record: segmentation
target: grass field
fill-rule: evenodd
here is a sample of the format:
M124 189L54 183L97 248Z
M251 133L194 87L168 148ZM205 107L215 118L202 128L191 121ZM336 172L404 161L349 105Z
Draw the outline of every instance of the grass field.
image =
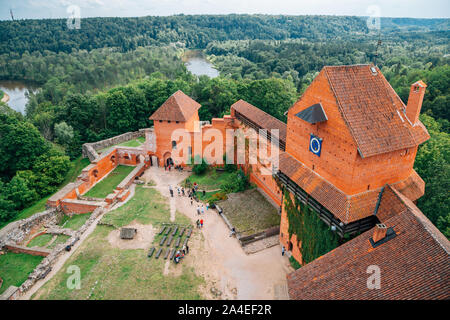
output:
M232 173L220 171L216 171L215 168L209 168L204 174L200 175L193 174L184 181L189 181L193 184L195 181L199 186L199 191L204 189L209 190L214 190L219 189L222 183L226 182Z
M105 198L108 194L112 193L118 184L130 173L135 169L135 167L129 166L119 165L105 178L99 182L92 188L88 192L83 195L87 197L100 198Z
M4 94L4 93L1 89L0 91L0 100L3 98Z
M61 299L65 300L70 299L85 300L122 299L202 299L198 288L205 282L203 278L197 276L193 269L183 264L177 265L176 268L182 268L180 275L169 274L164 276L163 271L166 260L162 259L148 258L145 249L123 249L113 248L107 240L108 235L114 228L99 224L94 231L68 260L60 271L32 297L45 300ZM169 221L170 213L167 199L154 189L137 186L135 196L123 206L113 211L109 212L103 217L102 222L111 223L118 227L129 224L133 220L145 224L156 226ZM70 275L66 271L69 265L75 265L80 268L81 276L81 289L67 289L67 280ZM177 213L175 222L179 224L187 224L191 221L183 215Z
M102 218L102 222L114 225L114 226L121 227L129 224L134 220L142 224L151 224L154 226L158 226L164 223L168 223L170 218L169 205L166 198L159 193L156 189L150 188L143 188L142 186L136 185L135 194L133 198L129 200L126 204L113 211L109 212ZM177 213L176 218L177 223L184 224L189 224L190 220L184 215Z
M28 254L20 253L15 253L9 252L0 256L0 276L3 280L3 284L0 288L0 295L11 285L19 287L28 277L28 276L43 259L43 257L39 256L33 256Z
M57 245L63 243L65 243L70 237L66 235L57 235L56 239L50 244L47 247L47 249L53 249Z
M35 247L33 246L40 247L45 247L50 241L53 237L53 235L51 234L43 234L41 235L36 237L28 243L27 247Z
M64 215L62 220L59 224L61 227L70 229L74 230L78 230L89 218L91 214L92 213L86 213L84 214L75 214L71 217Z
M260 232L272 227L280 224L280 216L277 211L278 210L262 196L257 189L251 189L239 193L229 194L227 200L218 202L218 204L224 211L224 213L236 229L237 232L242 232L241 235L245 236Z
M133 147L138 147L142 146L145 142L145 137L139 137L136 139L131 140L105 148L98 150L98 153L100 153L104 152L109 149L116 146Z

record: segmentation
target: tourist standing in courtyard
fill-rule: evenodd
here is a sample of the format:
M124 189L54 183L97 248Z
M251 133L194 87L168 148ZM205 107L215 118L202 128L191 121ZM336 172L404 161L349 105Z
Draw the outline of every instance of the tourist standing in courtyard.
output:
M200 222L200 228L204 227L203 226L203 219L201 219Z
M169 185L169 189L171 197L173 197L173 189L171 185Z
M285 248L283 245L282 247L282 255L283 257L285 252Z

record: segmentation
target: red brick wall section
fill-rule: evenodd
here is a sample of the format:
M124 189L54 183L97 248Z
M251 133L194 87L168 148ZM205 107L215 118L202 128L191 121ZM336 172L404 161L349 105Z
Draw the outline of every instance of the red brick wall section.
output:
M61 201L61 206L64 213L71 213L80 214L92 212L99 207L99 204L95 202L91 202L91 204L80 201L78 201L70 202L62 200L64 201Z
M9 251L16 253L23 253L37 256L41 256L45 257L49 255L50 254L49 250L41 250L29 248L21 246L17 246L7 245L4 247Z

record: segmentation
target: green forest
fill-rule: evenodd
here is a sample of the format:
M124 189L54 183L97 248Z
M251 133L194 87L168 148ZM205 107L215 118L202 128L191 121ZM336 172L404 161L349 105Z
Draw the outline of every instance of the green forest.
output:
M80 30L68 30L64 19L0 21L0 80L19 80L37 84L41 90L29 94L25 116L14 111L4 104L0 104L0 150L4 160L0 164L0 224L13 220L25 209L56 191L72 172L81 155L80 145L153 125L147 117L179 88L203 105L199 112L201 121L223 116L237 99L243 99L285 122L285 112L300 96L324 65L376 63L403 101L407 102L410 85L421 78L428 86L422 109L421 118L432 138L419 148L415 168L426 183L426 192L417 205L446 236L450 238L450 222L449 113L449 19L382 18L380 33L369 30L364 17L239 15L213 16L191 16L179 15L166 17L118 18L84 18ZM182 60L183 52L193 49L201 50L220 72L218 78L198 77L188 72Z

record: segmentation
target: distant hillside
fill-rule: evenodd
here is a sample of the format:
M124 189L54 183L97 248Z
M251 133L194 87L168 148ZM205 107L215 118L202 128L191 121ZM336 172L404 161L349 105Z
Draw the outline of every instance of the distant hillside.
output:
M298 39L302 38L308 40L348 39L355 36L367 34L368 30L365 17L333 16L284 16L262 15L198 15L192 16L179 15L166 17L110 18L86 18L81 20L81 28L77 30L68 30L65 19L0 21L0 54L15 52L21 54L26 51L30 53L36 51L41 52L45 50L70 53L73 48L91 50L96 48L111 47L117 47L124 51L133 50L140 46L174 43L179 42L190 48L204 48L212 41L255 39L271 40ZM450 19L382 18L381 23L382 28L385 32L432 31L449 31Z

